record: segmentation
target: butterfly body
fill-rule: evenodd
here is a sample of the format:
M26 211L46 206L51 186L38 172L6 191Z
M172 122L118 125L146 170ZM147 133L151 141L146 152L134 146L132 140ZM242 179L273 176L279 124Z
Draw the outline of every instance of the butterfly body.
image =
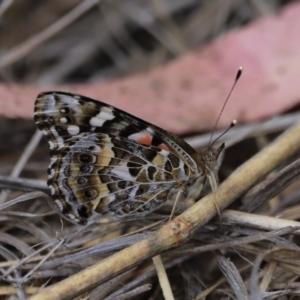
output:
M48 169L48 185L55 203L63 215L82 224L107 213L120 217L136 214L146 214L157 208L168 199L172 199L180 190L186 196L197 199L208 178L212 185L217 185L217 171L221 162L224 145L216 149L209 147L202 153L198 153L190 146L180 138L152 124L146 122L114 107L83 96L62 92L48 92L38 95L35 106L35 121L39 129L43 132L49 143L51 154L51 163Z

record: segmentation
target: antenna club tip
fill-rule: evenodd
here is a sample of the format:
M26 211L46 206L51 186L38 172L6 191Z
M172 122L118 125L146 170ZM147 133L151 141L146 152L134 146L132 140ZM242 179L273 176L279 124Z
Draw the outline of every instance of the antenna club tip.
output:
M233 127L237 125L237 120L233 120L231 123L230 127Z
M237 82L237 80L241 77L243 70L243 68L244 67L240 66L237 73L235 82Z

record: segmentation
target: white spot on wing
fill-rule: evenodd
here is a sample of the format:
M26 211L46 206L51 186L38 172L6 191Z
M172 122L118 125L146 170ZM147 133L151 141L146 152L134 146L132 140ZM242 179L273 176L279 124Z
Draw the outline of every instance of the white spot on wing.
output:
M63 144L64 146L64 141L62 137L61 138L60 136L56 138L57 142L57 144L60 148Z
M60 117L60 122L64 124L67 123L67 118L63 117L61 119Z
M52 169L51 168L50 173L48 177L50 179L54 177L55 173L54 169Z
M154 132L152 128L151 127L147 127L146 130L151 133L153 134Z
M50 188L51 195L55 195L55 188L51 185L49 185L49 190Z
M74 215L70 214L66 214L66 216L72 220L76 220L75 219L78 221L77 217L76 219Z
M48 143L51 151L52 150L54 149L54 143L53 142L49 140Z
M104 120L100 118L97 116L92 118L91 117L90 124L92 126L101 127L106 120Z
M163 149L162 148L160 154L164 156L167 156L169 153L170 152Z
M78 126L74 125L69 125L67 129L69 134L72 135L77 135L79 133L80 129Z
M130 181L135 179L130 175L129 170L130 169L123 167L125 168L121 167L116 167L112 169L111 172L112 173L120 178L124 180L128 180Z
M140 186L137 186L133 188L129 194L129 198L134 199L136 197L136 193L139 187Z
M60 200L57 199L53 201L56 203L56 204L58 208L62 213L63 209L63 206Z
M52 164L56 162L57 158L57 155L53 155L51 158L51 163L50 167L52 167Z
M99 114L92 118L91 117L90 124L92 126L101 127L105 121L114 119L115 117L112 112L112 108L104 107L103 107L99 113Z
M116 199L116 198L115 194L111 194L108 196L110 200L109 202L115 201Z

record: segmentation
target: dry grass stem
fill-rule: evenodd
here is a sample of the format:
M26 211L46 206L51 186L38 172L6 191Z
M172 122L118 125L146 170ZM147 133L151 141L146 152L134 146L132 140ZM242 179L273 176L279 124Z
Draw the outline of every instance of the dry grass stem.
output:
M174 298L168 278L164 265L162 261L161 255L157 255L152 258L153 263L155 267L158 277L161 289L162 289L164 297L167 300L174 300Z
M297 151L300 146L300 124L296 124L266 148L234 172L219 188L216 193L208 195L182 214L145 239L119 252L75 275L53 286L47 288L31 298L32 300L37 299L56 299L67 298L71 295L78 295L93 286L100 284L137 265L143 260L180 245L189 239L197 228L207 223L216 213L214 202L222 210L244 193L258 181L264 177L284 160L291 156Z
M21 156L15 165L11 173L11 177L18 177L23 169L28 160L37 146L40 141L42 137L42 133L37 130L23 152ZM0 194L0 204L4 203L6 200L8 194L8 190L2 190Z
M26 41L12 49L11 49L6 53L2 54L0 61L0 68L6 67L27 55L28 53L32 51L41 44L52 37L64 28L69 25L99 2L99 0L86 0L82 3L81 3L70 12L66 15L60 19L44 30L38 33L37 35L33 36Z
M257 228L265 230L279 230L286 227L300 227L300 222L289 220L272 217L245 213L236 211L226 210L222 215L222 221L226 224L238 224L247 227ZM298 234L300 233L299 229L293 233Z

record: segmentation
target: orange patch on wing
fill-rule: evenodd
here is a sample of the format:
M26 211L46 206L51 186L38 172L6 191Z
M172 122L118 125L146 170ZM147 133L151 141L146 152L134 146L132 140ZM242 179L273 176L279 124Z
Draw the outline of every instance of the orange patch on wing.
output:
M157 146L159 148L163 150L169 151L169 149L165 144L161 144Z
M152 136L146 135L142 136L137 140L137 141L143 144L147 145L151 145L152 143Z

